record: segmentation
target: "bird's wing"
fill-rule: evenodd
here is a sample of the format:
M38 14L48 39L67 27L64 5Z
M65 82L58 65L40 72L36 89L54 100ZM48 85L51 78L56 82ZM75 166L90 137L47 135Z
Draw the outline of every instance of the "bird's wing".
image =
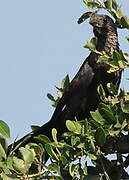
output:
M73 114L76 109L80 104L80 102L84 96L84 93L86 98L86 95L88 88L92 81L94 75L93 68L89 65L89 61L91 58L95 58L93 54L91 57L91 54L90 54L87 59L86 59L78 72L74 78L71 82L68 87L64 93L57 106L50 121L56 121L57 123L57 120L63 112L64 115L68 117L66 118L70 118L69 115L70 117L69 113Z

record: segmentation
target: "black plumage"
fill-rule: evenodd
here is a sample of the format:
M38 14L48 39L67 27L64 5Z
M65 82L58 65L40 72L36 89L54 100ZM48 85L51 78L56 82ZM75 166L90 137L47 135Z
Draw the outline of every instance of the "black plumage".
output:
M102 63L98 63L96 62L100 55L94 52L91 52L84 62L75 76L69 85L66 89L55 110L49 122L48 122L42 126L37 130L32 132L25 137L29 136L27 139L22 145L29 143L34 141L33 137L42 134L48 136L51 140L52 138L51 132L52 128L56 128L58 132L58 140L60 140L62 135L66 130L66 120L70 119L71 120L77 119L80 120L90 116L90 111L95 111L97 108L100 101L99 95L97 91L98 84L102 84L108 97L107 83L112 82L118 89L121 77L121 71L114 72L110 73L106 73L109 68L109 65ZM92 14L89 23L93 26L93 30L94 34L98 39L96 49L99 51L105 51L106 55L110 53L110 49L112 48L119 51L119 47L117 31L115 24L109 16L105 15L96 14Z

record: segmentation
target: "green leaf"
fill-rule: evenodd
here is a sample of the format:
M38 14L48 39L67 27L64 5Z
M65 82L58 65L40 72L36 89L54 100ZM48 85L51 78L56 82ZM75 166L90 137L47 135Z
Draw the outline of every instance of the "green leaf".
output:
M67 120L66 123L66 125L69 131L71 131L77 134L81 134L81 126L79 122L71 121L72 120Z
M69 83L70 83L69 76L67 74L64 79L63 79L61 83L61 87L63 90L68 87Z
M2 172L0 175L2 179L3 180L18 180L20 179L15 176L16 175L10 174L6 174Z
M60 176L56 176L56 180L62 180L64 179Z
M82 126L80 122L78 121L74 121L75 127L76 125L76 129L75 133L77 134L81 134L82 132Z
M95 152L96 148L94 142L94 140L92 139L90 139L91 147L94 152Z
M97 156L93 154L86 152L86 153L89 158L93 160L97 160Z
M34 157L37 155L43 154L44 150L44 149L41 144L31 143L27 143L29 144L25 145L25 148L30 150L30 152L31 150L34 155Z
M119 52L115 50L114 52L113 50L112 56L113 60L117 63L119 64L117 65L121 68L124 68L127 63L128 63L124 56L122 51Z
M64 157L63 155L59 157L61 162L62 162L63 166L64 165L68 163L68 161L65 156Z
M78 166L74 164L70 164L69 168L69 172L72 177L74 177L75 171L77 167Z
M91 12L87 12L85 13L79 18L77 22L79 23L77 24L80 24L90 17L90 15L93 13Z
M121 129L124 129L128 124L126 120L124 120L121 126Z
M121 125L119 121L117 121L117 122L114 126L115 128L120 129L121 127Z
M105 121L101 114L97 111L93 112L91 111L90 113L92 118L98 123L101 125L104 125Z
M118 135L121 131L122 130L108 130L110 136L114 136Z
M87 132L89 128L88 121L86 118L84 121L84 124L82 126L82 136L86 136L85 135Z
M72 120L67 120L66 123L66 125L69 131L75 132L76 131L76 127L74 123L75 122L70 121Z
M42 143L46 143L44 144L48 143L51 143L50 139L46 136L44 135L40 135L36 137L33 138L36 140Z
M56 154L53 149L53 147L49 144L45 144L45 148L48 154L53 158L59 160L58 156Z
M100 146L104 144L106 140L106 137L104 129L101 127L102 128L98 128L95 133L95 139L98 145L100 145Z
M101 55L98 59L97 62L100 63L109 63L109 57L105 55Z
M19 147L19 151L22 156L22 157L25 162L25 163L30 164L34 161L34 154L32 153L33 152L28 149L27 148L21 147L20 149Z
M4 121L0 120L0 136L3 138L10 138L10 130L8 126Z
M54 127L52 130L52 136L54 141L57 142L57 131Z
M104 90L102 85L100 84L97 89L97 90L99 94L101 99L105 99L106 98L106 94Z
M6 164L7 162L7 167L9 170L13 170L14 172L13 164L13 160L12 156L10 157L9 155L7 158Z
M112 123L116 123L117 121L117 120L112 111L109 107L109 106L103 103L100 103L99 106L99 111L102 116L106 121L107 119L107 122Z
M14 169L15 169L24 174L27 172L30 166L31 165L29 165L24 162L25 161L21 159L16 157L17 156L13 156L13 165Z
M129 100L122 102L121 100L121 108L123 112L129 114Z
M72 146L73 146L77 147L80 143L80 138L78 137L72 136L71 138L71 142Z
M1 144L0 142L0 158L2 158L6 159L6 153L2 145Z
M88 48L90 50L94 52L98 52L99 53L96 49L97 42L97 38L95 37L94 37L89 41L87 41L87 43L84 47L84 48Z
M71 132L66 132L62 135L65 137L70 137L74 134Z
M56 163L52 163L48 165L48 171L58 173L59 171L59 167Z

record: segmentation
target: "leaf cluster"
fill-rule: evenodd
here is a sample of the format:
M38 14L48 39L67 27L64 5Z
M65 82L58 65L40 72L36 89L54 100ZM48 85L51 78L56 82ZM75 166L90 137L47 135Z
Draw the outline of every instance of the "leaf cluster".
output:
M67 131L63 135L62 141L58 142L58 133L56 129L52 129L52 134L53 140L51 141L48 137L41 135L35 137L35 143L28 143L25 147L21 147L22 141L14 148L13 147L8 153L8 148L7 139L10 138L10 130L8 126L4 121L0 120L0 180L39 180L43 179L56 180L113 180L129 179L129 176L125 169L129 166L129 98L129 93L121 89L119 95L117 90L112 83L106 85L110 95L107 97L102 85L97 88L101 99L98 109L94 112L90 112L91 117L80 121L67 120L66 123ZM129 29L129 22L127 17L123 13L115 0L108 0L104 1L100 0L83 0L86 6L92 10L85 13L79 18L78 23L82 23L95 11L102 9L106 10L109 13L115 18L117 27ZM103 52L98 52L96 49L97 38L93 38L84 46L91 51L96 53L100 56L97 63L107 63L110 67L108 73L127 68L128 66L128 62L127 55L121 51L119 52L112 49L110 55L107 55ZM50 94L47 95L52 104L53 107L56 107L59 101L69 84L69 76L67 75L61 83L61 88L57 88L57 97L55 98ZM45 163L46 153L50 158L49 163ZM111 154L116 157L111 160L108 156ZM36 126L32 126L33 130L37 128ZM128 36L126 40L129 40ZM25 138L23 141L29 137Z

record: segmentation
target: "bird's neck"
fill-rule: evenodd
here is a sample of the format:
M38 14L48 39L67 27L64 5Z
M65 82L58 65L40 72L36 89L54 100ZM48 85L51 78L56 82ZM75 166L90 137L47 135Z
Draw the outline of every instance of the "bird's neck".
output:
M96 48L98 51L105 51L108 55L110 52L111 48L116 49L114 50L119 50L119 46L117 33L116 31L112 32L114 31L110 31L104 34L100 37L99 35L98 40Z

